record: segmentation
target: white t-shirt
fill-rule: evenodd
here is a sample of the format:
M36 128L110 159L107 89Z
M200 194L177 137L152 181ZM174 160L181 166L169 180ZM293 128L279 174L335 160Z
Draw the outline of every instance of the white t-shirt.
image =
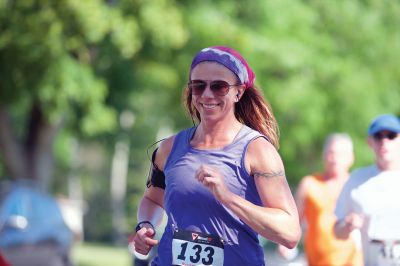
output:
M353 212L364 216L364 224L361 230L365 265L377 265L376 260L378 256L376 248L369 242L374 239L379 240L400 240L400 170L392 171L385 171L381 172L376 165L375 165L354 170L349 179L345 185L339 197L336 205L335 214L339 220L345 219L344 217Z

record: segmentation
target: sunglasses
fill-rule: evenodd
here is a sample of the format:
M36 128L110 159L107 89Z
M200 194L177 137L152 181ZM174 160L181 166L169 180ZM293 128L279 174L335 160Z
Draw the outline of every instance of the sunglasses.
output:
M239 86L243 84L229 84L228 82L221 80L215 80L209 82L209 86L211 90L215 95L222 96L226 95L231 87L234 86ZM193 95L200 95L203 93L207 86L208 82L205 80L192 80L188 83L188 87L191 91Z
M390 140L391 140L395 139L398 135L399 134L395 132L381 133L383 132L378 132L374 134L373 137L376 140L382 140L386 138Z

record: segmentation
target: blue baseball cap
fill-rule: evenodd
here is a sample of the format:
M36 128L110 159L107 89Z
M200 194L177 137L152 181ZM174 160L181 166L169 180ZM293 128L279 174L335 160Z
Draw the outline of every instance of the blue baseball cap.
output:
M378 132L386 130L389 131L393 132L400 133L400 119L397 117L391 114L384 114L375 118L371 123L368 129L368 135L373 135L377 133Z

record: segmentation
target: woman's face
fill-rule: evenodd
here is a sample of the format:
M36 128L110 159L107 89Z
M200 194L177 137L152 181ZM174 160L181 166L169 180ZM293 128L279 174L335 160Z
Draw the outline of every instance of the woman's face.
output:
M236 75L227 68L220 64L213 62L201 62L191 71L191 81L205 81L207 85L201 94L192 94L192 102L193 104L200 114L202 120L209 120L213 121L222 119L226 117L233 116L234 118L234 106L238 99L237 95L238 93L242 94L243 86L230 86L226 95L219 95L213 92L210 88L210 82L215 81L224 81L231 85L240 83Z

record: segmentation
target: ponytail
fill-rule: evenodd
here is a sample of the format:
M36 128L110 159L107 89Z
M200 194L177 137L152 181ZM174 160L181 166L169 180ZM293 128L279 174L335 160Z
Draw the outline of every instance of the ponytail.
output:
M259 90L254 87L248 87L244 92L238 103L236 103L235 110L235 117L242 123L266 136L273 146L277 149L279 148L279 130L278 125L272 111L272 109L269 104L264 98L260 90Z

